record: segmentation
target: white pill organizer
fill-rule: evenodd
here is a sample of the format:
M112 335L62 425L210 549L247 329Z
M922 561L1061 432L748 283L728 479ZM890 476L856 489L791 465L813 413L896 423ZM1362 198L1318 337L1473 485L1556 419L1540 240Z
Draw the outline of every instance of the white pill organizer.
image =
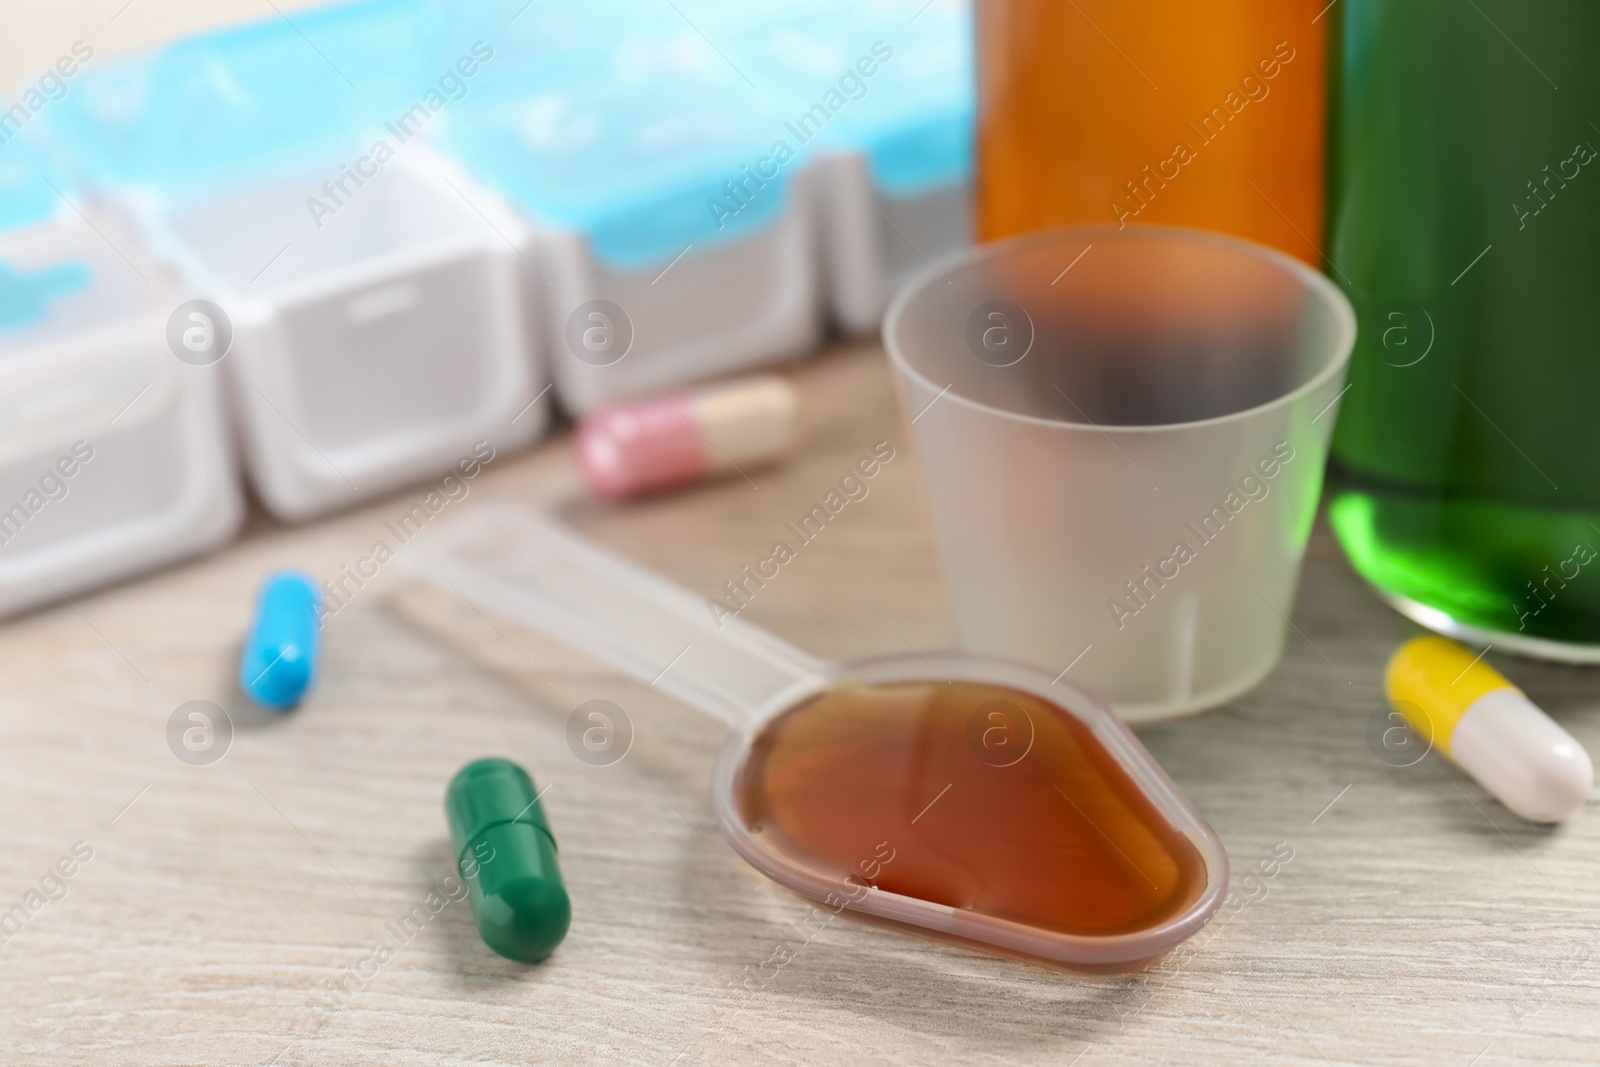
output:
M966 0L787 0L762 6L723 0L473 0L361 0L289 13L176 41L146 56L95 62L25 132L0 143L0 610L8 613L198 552L228 539L241 517L233 443L264 506L284 520L303 520L432 476L485 440L503 452L535 440L549 423L553 398L579 414L611 400L800 356L818 340L827 317L850 332L871 330L901 278L967 242L973 101L970 14Z
M783 130L776 116L708 40L669 8L645 9L603 48L593 46L569 3L533 7L503 29L528 35L527 51L549 52L549 41L568 31L576 38L573 51L502 69L493 87L439 124L440 144L474 177L527 217L534 239L553 375L563 405L579 414L613 398L752 367L803 353L818 340L821 325L809 153L799 150L759 180L748 176ZM626 5L601 3L584 10L599 25Z
M42 163L16 138L0 147L0 616L66 599L82 591L215 547L231 538L242 518L242 503L224 413L220 368L182 363L168 348L165 328L175 297L164 276L108 218L92 224L61 200L62 178L45 176Z
M437 42L423 40L431 23L416 4L379 0L297 13L177 42L151 58L86 79L62 109L61 136L85 162L89 180L126 211L153 254L178 268L191 296L215 301L230 320L233 345L223 360L251 480L265 505L283 519L302 520L445 470L480 439L508 449L536 439L548 422L545 375L525 295L518 219L491 215L452 185L432 160L423 132L453 105L493 47L458 41L448 72L420 64Z

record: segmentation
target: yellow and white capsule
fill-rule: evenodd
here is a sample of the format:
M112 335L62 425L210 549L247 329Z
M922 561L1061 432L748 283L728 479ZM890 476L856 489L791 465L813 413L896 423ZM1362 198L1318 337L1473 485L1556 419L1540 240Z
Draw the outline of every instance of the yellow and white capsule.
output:
M1534 822L1559 822L1582 810L1593 788L1593 766L1589 755L1580 743L1495 670L1457 643L1438 636L1420 636L1405 643L1393 654L1386 671L1386 697L1415 730L1517 815Z

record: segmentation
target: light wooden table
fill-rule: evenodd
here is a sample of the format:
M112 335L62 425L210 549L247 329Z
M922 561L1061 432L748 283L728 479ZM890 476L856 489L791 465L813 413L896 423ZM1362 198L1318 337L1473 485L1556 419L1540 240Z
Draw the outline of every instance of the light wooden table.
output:
M425 486L312 526L285 529L258 517L243 541L218 554L0 627L0 911L22 902L61 857L93 849L0 951L0 1060L22 1064L910 1063L1193 1064L1581 1064L1600 1060L1600 817L1550 831L1523 825L1434 755L1406 770L1383 765L1364 738L1386 655L1409 628L1358 583L1322 530L1312 544L1284 663L1261 688L1220 711L1140 731L1144 741L1221 834L1249 900L1156 967L1126 976L1083 975L942 942L843 914L805 944L793 925L809 906L737 861L713 825L706 788L721 729L658 692L386 569L328 623L323 673L306 707L282 718L251 711L230 683L253 590L268 569L291 564L328 578L363 554ZM766 550L780 529L881 438L900 449L870 490L758 596L747 616L815 653L842 657L944 644L949 628L917 471L880 349L864 344L792 368L812 414L803 452L787 466L626 508L585 499L562 440L496 460L436 522L500 500L546 506L599 539L706 594ZM460 764L487 753L521 760L543 785L576 915L569 938L546 964L529 968L494 957L478 939L465 903L448 903L407 940L392 930L451 871L441 791ZM1600 676L1512 660L1501 665L1593 749L1600 750ZM620 704L637 729L632 751L611 767L580 763L564 740L570 711L593 697ZM231 710L237 733L220 763L190 767L167 748L168 717L189 699L215 700ZM783 943L796 954L747 1001L732 991ZM1256 865L1293 851L1272 878L1243 879ZM400 946L386 963L370 963L378 939Z

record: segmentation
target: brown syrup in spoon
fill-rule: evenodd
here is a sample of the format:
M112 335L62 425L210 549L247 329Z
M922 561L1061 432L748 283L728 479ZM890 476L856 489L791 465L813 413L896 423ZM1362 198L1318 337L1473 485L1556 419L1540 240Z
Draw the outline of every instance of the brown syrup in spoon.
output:
M1105 936L1145 931L1182 914L1200 897L1206 882L1205 860L1190 839L1173 827L1086 726L1061 708L1021 690L984 683L915 682L884 684L842 683L777 716L754 740L736 787L745 824L776 855L819 874L1064 934Z

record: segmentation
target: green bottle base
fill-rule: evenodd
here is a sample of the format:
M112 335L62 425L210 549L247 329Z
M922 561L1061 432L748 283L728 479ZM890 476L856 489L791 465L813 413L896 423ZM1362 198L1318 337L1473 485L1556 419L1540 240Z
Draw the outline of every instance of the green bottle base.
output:
M1332 488L1328 518L1353 567L1391 606L1428 629L1512 653L1566 663L1600 665L1600 514L1548 511L1499 502L1439 499L1346 484Z

